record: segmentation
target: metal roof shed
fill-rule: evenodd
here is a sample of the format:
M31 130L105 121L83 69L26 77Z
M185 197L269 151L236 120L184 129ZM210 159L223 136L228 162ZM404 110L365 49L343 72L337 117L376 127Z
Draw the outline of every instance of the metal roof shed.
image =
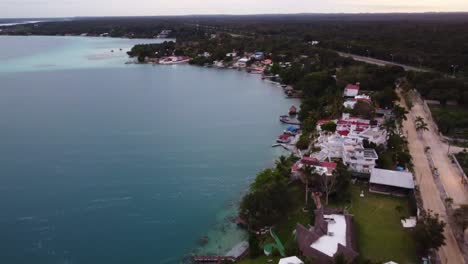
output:
M414 184L413 177L412 173L408 172L397 171L381 169L374 168L371 173L370 179L370 183L395 187L409 189L414 189Z

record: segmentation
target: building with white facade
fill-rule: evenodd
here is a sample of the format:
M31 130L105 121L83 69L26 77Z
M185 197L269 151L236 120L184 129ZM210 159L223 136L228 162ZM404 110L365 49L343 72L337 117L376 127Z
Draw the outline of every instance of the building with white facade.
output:
M344 147L342 160L345 165L347 165L350 170L355 172L362 173L369 173L375 168L378 157L377 152L373 149L367 148L363 148L362 145L345 145Z
M360 88L360 84L358 83L356 84L349 84L345 87L344 92L344 96L347 97L354 97L358 95Z
M366 102L370 104L372 103L371 99L369 96L365 95L357 95L353 98L347 98L343 104L344 107L348 109L354 109L355 105L360 101Z

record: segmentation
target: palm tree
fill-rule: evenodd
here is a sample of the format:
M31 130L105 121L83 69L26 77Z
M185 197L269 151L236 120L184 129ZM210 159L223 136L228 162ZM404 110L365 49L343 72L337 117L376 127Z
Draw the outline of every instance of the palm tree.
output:
M420 136L421 138L423 130L424 131L429 131L428 125L421 116L417 116L415 120L415 124L416 130L419 134L419 138Z
M288 177L289 175L290 169L290 165L287 157L281 155L275 163L276 164L276 168L283 176Z
M429 131L428 124L423 121L419 123L416 123L416 130L419 132L425 131Z
M420 116L417 116L415 119L415 123L424 123L424 119Z
M396 124L394 120L392 119L388 119L382 124L380 125L381 129L385 129L387 131L389 135L393 135L395 134Z

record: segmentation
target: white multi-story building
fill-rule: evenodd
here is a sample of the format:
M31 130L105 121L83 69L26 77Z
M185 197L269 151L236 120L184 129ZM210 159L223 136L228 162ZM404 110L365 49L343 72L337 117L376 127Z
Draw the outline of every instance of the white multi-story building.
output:
M361 146L363 145L345 145L343 149L343 156L342 158L343 164L347 165L350 170L355 172L364 173L370 173L376 164L376 160L378 159L378 155L374 149L366 149Z

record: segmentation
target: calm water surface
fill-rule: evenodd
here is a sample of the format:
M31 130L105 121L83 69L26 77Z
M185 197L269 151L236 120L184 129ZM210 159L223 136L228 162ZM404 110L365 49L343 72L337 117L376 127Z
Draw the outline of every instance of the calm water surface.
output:
M259 170L272 164L279 151L271 148L274 139L284 128L277 120L294 101L285 99L281 88L264 82L257 76L230 70L218 70L179 65L173 66L125 65L125 50L140 40L43 37L0 37L0 263L180 263L180 259L193 251L222 253L244 238L243 234L228 220L233 216L239 197ZM202 236L209 236L210 242L201 248L198 242Z

